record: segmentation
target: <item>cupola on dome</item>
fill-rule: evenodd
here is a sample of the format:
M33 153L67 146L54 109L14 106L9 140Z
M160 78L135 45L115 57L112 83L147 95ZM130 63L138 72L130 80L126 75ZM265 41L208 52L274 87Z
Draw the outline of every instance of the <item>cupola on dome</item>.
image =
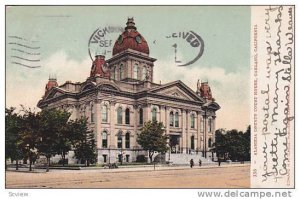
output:
M138 32L136 27L135 26L134 19L132 18L128 18L128 20L126 24L125 31L119 36L114 45L113 50L113 56L117 54L126 50L130 49L149 55L149 48L147 42L142 35Z

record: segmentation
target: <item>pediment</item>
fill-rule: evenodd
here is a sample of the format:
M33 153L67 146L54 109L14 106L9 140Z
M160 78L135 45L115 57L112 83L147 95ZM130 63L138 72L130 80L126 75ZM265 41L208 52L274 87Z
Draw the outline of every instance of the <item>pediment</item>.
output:
M160 94L160 95L169 96L174 98L185 99L183 100L199 101L204 103L204 100L199 96L192 90L183 83L180 81L176 81L158 87L150 90L151 93Z
M46 100L49 99L58 97L64 94L65 93L61 90L57 88L52 88L48 94L47 94L45 98Z
M90 90L96 87L96 85L94 83L90 82L86 83L86 84L82 86L81 91L82 92L87 91L85 90Z
M100 90L107 90L110 91L108 90L113 91L119 91L119 89L116 85L107 83L102 83L104 84L101 84L98 86Z
M179 88L175 86L167 89L165 89L161 90L155 93L168 96L182 99L189 100L193 100L193 98L189 96L189 95Z
M221 108L219 104L213 101L209 102L203 105L209 109L214 110L215 111L220 109Z

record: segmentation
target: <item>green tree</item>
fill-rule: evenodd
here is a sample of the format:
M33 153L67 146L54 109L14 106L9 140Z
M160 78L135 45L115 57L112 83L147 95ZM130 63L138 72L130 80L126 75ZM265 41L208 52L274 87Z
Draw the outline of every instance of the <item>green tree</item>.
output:
M228 158L234 161L249 161L250 159L250 141L251 137L250 132L251 132L250 125L249 125L246 131L247 132L238 131L235 129L224 132L226 131L223 129L218 129L215 134L216 138L216 140L213 146L214 146L213 151L217 152L216 153L219 158L224 158L224 159Z
M71 114L65 111L58 111L59 123L56 125L59 125L56 131L55 142L55 146L54 146L56 153L61 155L63 166L65 166L66 159L65 158L66 154L71 150L72 142L72 138L73 140L72 134L74 130L71 121L69 123L68 121Z
M164 153L168 150L168 137L164 132L164 128L163 123L155 121L151 122L152 121L147 121L144 125L140 134L138 135L137 140L138 144L140 144L145 151L146 149L149 153L150 162L152 162L152 158L155 151L157 152Z
M5 159L9 159L10 157L11 161L15 160L16 162L16 170L18 170L19 160L23 158L23 156L22 151L18 145L19 139L20 139L19 134L21 122L21 120L17 113L15 113L15 107L5 108ZM5 162L5 168L7 168L7 165L5 160Z
M174 137L170 137L169 142L170 150L172 151L175 149L172 147L177 147L175 146L179 144L179 141L177 137L173 136Z
M89 130L88 129L87 124L87 120L86 118L82 118L72 122L73 136L72 142L75 149L74 151L75 153L75 157L80 160L84 161L86 166L90 166L90 164L92 164L96 162L97 155L96 150L96 145L95 136L93 132Z
M228 150L226 140L227 142L225 135L222 133L226 131L223 129L217 129L215 133L215 143L213 143L213 151L216 152L217 157L222 159L226 159L227 153L228 155Z
M36 147L38 142L39 137L40 117L39 113L37 113L30 109L26 109L26 108L22 106L22 110L23 114L20 116L21 120L21 127L19 131L19 134L20 138L18 141L18 145L20 149L21 149L24 156L24 158L29 160L29 169L31 172L32 168L32 164L37 155L36 151Z
M47 160L47 165L46 170L48 173L49 169L50 163L50 158L56 154L60 154L64 156L66 152L66 145L65 141L63 137L67 127L66 126L70 115L68 112L56 109L51 109L47 110L42 110L40 114L39 139L37 146L38 153L45 156Z

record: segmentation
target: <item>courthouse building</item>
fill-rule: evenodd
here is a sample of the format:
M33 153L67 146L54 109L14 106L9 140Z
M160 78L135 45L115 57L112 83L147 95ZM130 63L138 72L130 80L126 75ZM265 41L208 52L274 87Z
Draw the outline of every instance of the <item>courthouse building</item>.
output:
M98 163L127 162L135 162L138 155L148 155L137 142L137 137L143 126L144 122L151 120L156 120L163 123L165 127L165 133L169 135L171 146L170 154L198 154L202 156L209 151L214 141L214 135L216 120L216 111L221 107L214 101L208 82L197 82L197 91L193 90L179 80L163 84L153 83L153 67L161 67L154 65L156 59L149 56L150 52L146 39L137 31L133 18L129 18L124 31L117 39L114 45L111 58L107 60L101 55L96 56L91 68L90 75L85 82L74 82L68 81L58 86L56 78L50 78L46 86L44 95L38 103L38 107L42 109L55 108L60 108L71 112L71 120L84 116L88 117L89 127L95 134L97 142Z

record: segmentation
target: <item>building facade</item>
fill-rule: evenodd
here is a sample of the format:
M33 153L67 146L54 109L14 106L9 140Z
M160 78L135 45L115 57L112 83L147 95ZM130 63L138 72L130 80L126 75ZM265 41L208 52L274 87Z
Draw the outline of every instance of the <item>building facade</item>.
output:
M133 18L129 18L124 31L117 39L114 45L111 58L107 60L101 55L96 56L91 68L90 75L86 81L73 83L69 81L59 86L55 78L49 79L45 89L45 94L38 103L38 107L42 109L57 108L65 109L71 113L71 120L84 116L88 118L89 127L95 134L97 143L98 163L129 162L136 162L138 155L148 155L136 141L145 121L154 120L164 123L165 133L169 135L170 143L170 153L183 154L199 153L204 156L210 149L215 138L214 134L216 122L216 111L221 107L214 101L208 82L197 82L197 88L195 92L179 80L165 84L158 84L153 82L153 70L155 59L149 56L150 52L146 39L137 31Z

